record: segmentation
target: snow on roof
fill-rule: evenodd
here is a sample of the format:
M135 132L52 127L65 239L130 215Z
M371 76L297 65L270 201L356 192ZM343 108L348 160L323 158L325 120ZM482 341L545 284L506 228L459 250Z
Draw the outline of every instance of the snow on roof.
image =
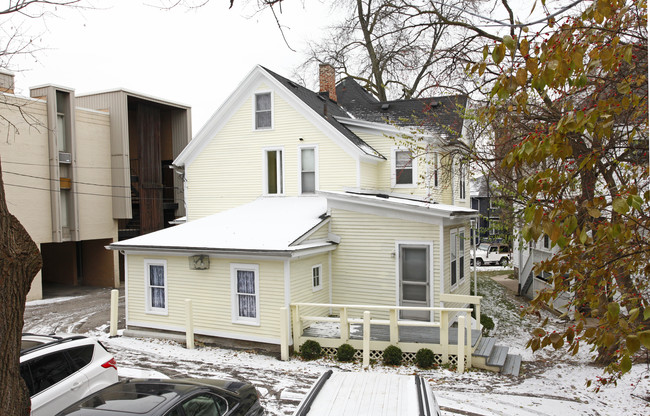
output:
M421 212L444 217L465 216L472 216L477 214L476 210L460 206L436 203L418 199L414 196L410 198L387 194L376 193L376 192L369 193L361 191L357 192L349 191L345 192L321 191L319 193L331 200L337 200L345 199L359 203L363 203L394 208L403 210L414 209Z
M304 246L290 246L293 242L323 221L327 210L326 198L320 197L306 197L262 197L250 203L213 215L141 236L111 244L112 249L159 249L216 250L240 250L285 251L308 247Z

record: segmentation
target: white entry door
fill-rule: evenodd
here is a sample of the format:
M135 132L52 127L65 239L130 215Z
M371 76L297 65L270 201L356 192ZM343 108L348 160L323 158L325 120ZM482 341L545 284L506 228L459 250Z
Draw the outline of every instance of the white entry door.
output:
M400 306L408 306L427 307L431 306L430 295L430 246L426 245L409 245L399 245L399 274ZM405 319L422 320L426 321L430 320L430 312L426 311L401 311L400 318Z

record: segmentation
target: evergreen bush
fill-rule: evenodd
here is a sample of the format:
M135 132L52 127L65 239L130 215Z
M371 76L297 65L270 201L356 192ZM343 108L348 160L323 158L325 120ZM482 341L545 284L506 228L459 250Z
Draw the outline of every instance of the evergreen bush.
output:
M308 360L313 360L321 357L322 353L322 349L319 343L313 340L307 340L300 348L300 354L303 359Z
M418 350L415 357L415 362L418 367L424 369L428 369L433 367L435 363L435 356L432 350L427 348L423 348Z
M349 344L342 344L337 350L337 360L342 362L346 362L353 361L355 352L355 348L353 347Z
M483 329L483 334L486 335L495 327L494 320L493 322L492 318L485 314L481 314L480 321L481 325Z
M385 365L400 365L402 361L402 350L396 346L390 345L384 350L383 355L383 361Z

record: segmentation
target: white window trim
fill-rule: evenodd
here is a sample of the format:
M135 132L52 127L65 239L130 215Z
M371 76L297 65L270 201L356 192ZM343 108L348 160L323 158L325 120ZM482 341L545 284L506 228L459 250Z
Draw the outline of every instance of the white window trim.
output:
M232 323L255 326L260 326L260 317L261 313L260 308L259 273L259 265L255 264L230 263L231 279L231 315ZM253 271L255 274L255 292L257 316L255 318L241 317L239 315L237 292L237 271L239 270Z
M315 169L314 173L315 180L315 190L314 195L319 189L319 168L318 145L302 145L298 147L298 190L300 195L304 194L303 193L302 188L302 150L307 149L314 149L314 163ZM305 195L313 195L309 193Z
M465 263L467 259L466 253L467 247L463 250L461 257L460 244L460 238L465 239L465 235L466 231L465 227L458 227L450 230L450 238L449 242L450 246L449 268L450 272L450 290L454 290L458 288L467 278L467 273L463 273L462 279L460 271L461 269L460 262L460 258L463 257ZM456 248L456 283L452 285L451 278L451 244L454 244Z
M145 311L147 314L164 315L168 315L168 295L169 289L168 284L167 265L167 261L162 259L144 259L145 297ZM150 278L149 274L150 270L149 265L154 265L163 266L164 270L165 308L156 308L151 306L150 282Z
M253 94L252 101L252 131L267 131L274 130L274 95L272 90L261 90L257 91ZM271 106L271 127L256 128L256 96L265 94L270 94Z
M454 290L459 286L458 261L458 247L456 238L458 233L458 229L450 229L449 248L449 252L450 256L448 260L449 269L450 275L449 273L450 283L450 290ZM456 252L455 264L452 268L452 247L454 247ZM456 283L452 282L452 272L455 267L456 274Z
M438 152L434 152L432 158L433 156L433 172L431 176L432 185L433 189L439 189L440 187L440 161L439 154Z
M320 264L312 266L311 280L312 282L312 291L315 292L320 291L322 288L323 275L322 270L323 272L322 264ZM319 270L319 285L315 286L313 283L314 273L315 268Z
M285 154L284 147L267 147L262 149L263 167L263 190L262 194L265 196L281 196L285 194ZM281 151L282 155L281 160L282 160L281 175L281 184L282 192L274 194L269 194L268 191L269 180L268 175L268 162L267 153L270 151Z
M396 184L396 153L399 151L411 151L411 149L397 146L393 146L391 149L391 188L416 188L418 181L418 167L417 158L412 158L412 184Z
M458 163L458 182L459 186L458 193L458 197L459 201L467 201L467 168L460 160Z

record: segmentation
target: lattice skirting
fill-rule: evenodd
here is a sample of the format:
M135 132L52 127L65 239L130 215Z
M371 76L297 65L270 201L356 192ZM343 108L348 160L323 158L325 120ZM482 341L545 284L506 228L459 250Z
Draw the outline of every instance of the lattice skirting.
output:
M415 365L415 359L416 353L410 352L404 352L402 356L403 360L402 361L404 365ZM333 347L322 347L323 356L336 360L337 356L337 349ZM383 351L379 350L370 350L370 360L374 360L381 363L383 356ZM458 355L449 355L449 364L452 366L456 366L458 362ZM355 350L354 359L361 362L363 358L363 350ZM442 355L438 354L434 354L434 360L436 365L440 365L444 364L442 361ZM465 364L467 364L467 357L465 357Z

